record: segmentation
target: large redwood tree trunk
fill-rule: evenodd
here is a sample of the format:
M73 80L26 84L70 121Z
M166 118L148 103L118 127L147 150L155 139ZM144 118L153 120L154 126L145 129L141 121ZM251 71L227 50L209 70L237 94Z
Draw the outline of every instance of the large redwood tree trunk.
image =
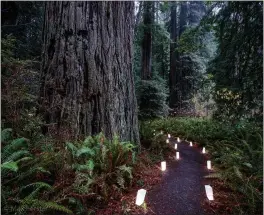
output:
M132 48L134 13L134 2L65 2L62 1L58 2L46 2L43 40L44 40L40 102L47 123L56 125L57 132L67 128L74 138L82 136L92 135L102 131L109 137L113 137L114 133L120 135L122 140L129 140L139 142L137 111L137 105L135 96L134 83L132 71Z

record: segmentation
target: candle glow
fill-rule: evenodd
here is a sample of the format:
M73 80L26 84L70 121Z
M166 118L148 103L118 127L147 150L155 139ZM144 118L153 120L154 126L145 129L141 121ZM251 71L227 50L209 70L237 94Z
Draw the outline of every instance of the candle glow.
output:
M140 206L141 205L144 203L145 196L146 194L146 190L145 189L141 189L139 190L138 190L136 198L136 205Z
M179 160L180 159L179 152L176 152L176 159Z
M207 168L210 169L211 169L211 161L209 159L207 162Z
M211 186L209 185L205 185L206 194L208 199L210 200L214 200L213 194L213 190Z
M161 163L161 170L164 171L166 170L166 162L164 161L162 162Z
M204 155L206 153L205 148L206 147L203 147L202 152Z

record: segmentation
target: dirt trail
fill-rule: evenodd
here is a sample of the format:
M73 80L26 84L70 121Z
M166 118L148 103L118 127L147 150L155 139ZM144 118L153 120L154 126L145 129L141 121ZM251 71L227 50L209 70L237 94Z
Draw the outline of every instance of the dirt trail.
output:
M195 147L190 147L188 142L182 142L178 144L178 150L176 150L180 152L180 160L167 163L167 169L164 173L162 181L159 185L152 190L147 193L146 201L148 208L148 215L154 214L159 215L203 215L204 213L202 209L200 204L204 197L206 199L205 192L203 182L203 177L206 173L206 167L205 169L206 162L204 157L201 153L201 150ZM176 141L173 139L170 140L171 144L175 145Z

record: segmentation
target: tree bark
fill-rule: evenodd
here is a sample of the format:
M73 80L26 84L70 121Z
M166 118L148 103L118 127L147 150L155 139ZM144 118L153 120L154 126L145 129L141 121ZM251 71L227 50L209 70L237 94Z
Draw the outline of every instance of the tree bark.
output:
M40 103L47 123L53 123L57 125L57 131L62 131L65 127L71 133L72 137L77 138L84 135L93 135L103 131L107 137L112 137L115 133L119 135L122 140L127 140L139 143L137 111L137 104L135 96L134 83L132 69L132 41L134 17L134 2L69 2L59 1L59 2L46 2L44 29L44 41L40 98Z

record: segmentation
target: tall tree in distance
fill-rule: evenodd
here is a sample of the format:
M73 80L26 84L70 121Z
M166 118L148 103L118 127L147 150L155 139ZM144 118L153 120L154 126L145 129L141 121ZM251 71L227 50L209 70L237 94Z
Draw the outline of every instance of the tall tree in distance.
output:
M167 78L169 63L169 35L165 28L165 23L161 19L161 8L167 7L164 3L143 1L138 4L139 8L137 15L138 24L135 30L134 57L134 70L136 82L136 88L139 111L139 120L147 120L158 117L163 117L168 115L167 97L167 87L165 78ZM141 12L142 11L142 20L141 17Z
M151 79L151 70L152 64L151 60L152 54L152 29L154 22L154 2L150 1L144 1L143 6L143 18L144 30L144 34L142 42L142 64L141 77L143 80L147 80Z
M170 72L169 76L170 96L170 106L173 107L178 100L178 93L177 85L178 81L177 76L178 78L177 71L177 58L178 60L177 45L178 36L177 27L177 4L176 2L172 2L171 4L170 25L170 34L171 38L170 51Z
M206 63L203 57L205 56L206 48L201 49L204 36L197 37L198 27L200 21L205 14L206 11L205 2L197 2L183 1L181 2L171 2L170 27L171 40L170 51L170 74L169 78L170 94L170 107L174 109L174 113L179 114L185 114L194 111L194 105L192 100L199 81L197 77L202 75L200 74L205 71ZM197 52L204 50L202 54Z
M129 140L139 143L137 111L137 104L135 96L134 83L132 71L132 42L134 15L134 2L46 2L44 26L44 42L41 85L40 96L40 104L44 113L46 122L50 124L55 124L57 132L66 129L75 138L84 135L93 135L102 131L109 137L118 134L122 140Z

